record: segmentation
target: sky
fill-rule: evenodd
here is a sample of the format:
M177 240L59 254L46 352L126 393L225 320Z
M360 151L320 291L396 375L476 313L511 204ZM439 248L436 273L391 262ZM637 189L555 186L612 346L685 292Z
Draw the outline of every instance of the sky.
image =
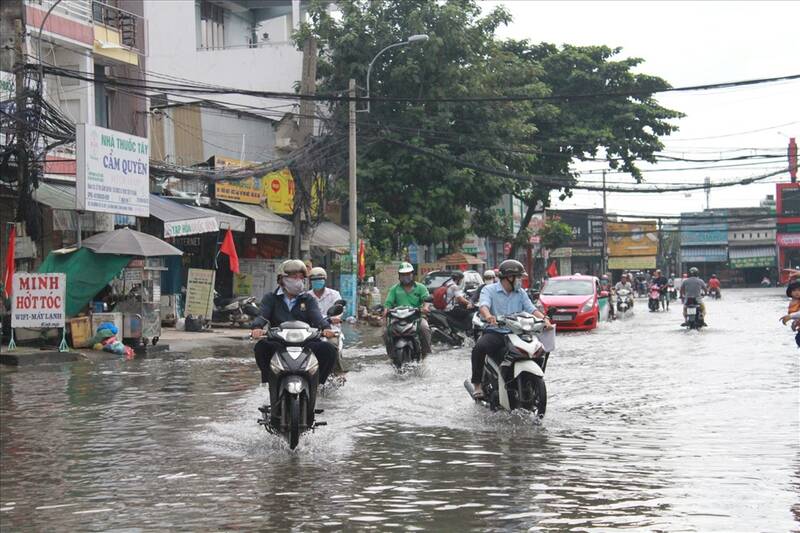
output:
M797 30L800 19L800 2L691 2L543 1L507 0L482 2L485 10L503 4L513 16L513 22L498 32L498 37L564 44L622 47L621 57L638 57L645 59L637 71L665 78L673 87L781 76L800 73L800 37ZM688 158L709 159L765 152L786 153L789 137L800 137L800 80L747 87L686 93L663 93L657 97L662 105L682 112L687 116L674 122L680 127L679 131L663 139L666 153ZM613 193L607 196L609 212L637 214L675 214L703 209L707 203L704 191L690 193L629 194ZM653 183L678 182L702 182L706 176L714 182L754 176L787 166L786 159L754 163L738 168L645 172L645 180ZM710 208L756 206L768 194L775 194L775 181L790 181L787 173L765 183L711 190ZM602 193L576 191L573 197L562 202L555 197L552 208L602 207ZM698 167L703 163L665 163L641 165L644 170ZM628 175L608 174L608 181L634 182ZM600 169L602 163L583 163L580 169ZM583 174L581 179L600 180L600 174Z

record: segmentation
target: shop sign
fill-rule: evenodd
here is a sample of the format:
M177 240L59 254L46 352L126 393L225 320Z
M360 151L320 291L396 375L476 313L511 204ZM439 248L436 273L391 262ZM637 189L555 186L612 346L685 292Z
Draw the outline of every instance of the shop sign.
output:
M253 292L253 274L241 273L238 274L234 273L233 278L233 292L235 296L255 296Z
M35 274L25 273L16 273L13 277L12 287L13 291L11 299L12 327L39 328L63 328L65 324L65 298L66 274L60 273Z
M776 262L776 258L774 255L771 257L766 256L760 257L750 257L734 259L731 259L729 263L731 268L735 269L761 267L774 267Z
M630 257L655 256L658 252L658 242L656 222L617 222L608 224L609 244L609 255L613 257ZM650 267L637 267L641 269Z
M292 214L293 210L295 186L291 171L287 168L266 174L261 178L262 192L267 199L267 203L270 210L277 214Z
M800 248L800 233L795 233L793 234L778 234L776 239L779 247L788 248Z
M567 258L572 257L573 253L573 249L570 247L561 247L553 250L550 255L551 258Z
M215 279L215 270L189 268L188 272L187 281L186 310L185 311L186 315L203 316L209 319L212 315L213 305L213 294Z
M164 222L164 238L217 232L219 228L217 220L213 217L202 218L186 220L182 221Z
M610 257L608 261L608 270L628 270L651 269L656 268L656 256L644 256L642 257Z
M36 258L37 254L36 243L29 237L26 236L22 237L17 237L15 242L14 257L16 259L21 259Z
M220 200L227 200L257 205L261 203L262 199L262 191L257 188L240 185L221 182L217 182L214 186L215 197Z
M115 213L144 217L149 217L149 146L147 139L100 127L79 123L76 128L77 160L77 182L76 209L80 211Z

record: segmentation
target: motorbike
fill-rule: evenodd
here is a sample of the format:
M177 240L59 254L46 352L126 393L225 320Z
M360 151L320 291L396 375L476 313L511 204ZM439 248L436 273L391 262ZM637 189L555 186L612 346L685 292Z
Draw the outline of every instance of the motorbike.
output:
M422 350L418 331L421 314L420 309L412 307L395 307L388 312L388 323L387 327L390 351L389 355L392 362L397 369L401 369L406 363L419 362L422 358Z
M713 296L714 299L720 299L721 297L721 292L719 288L710 288L708 291L709 296Z
M630 290L626 289L621 289L616 292L616 307L617 313L621 316L625 315L632 310L633 306L633 300L632 295Z
M270 382L270 388L275 387L275 392L270 391L270 404L259 408L264 417L257 421L269 431L283 435L288 442L291 449L296 449L301 434L327 423L315 420L315 415L320 414L324 411L316 408L317 388L319 384L319 362L307 344L321 338L322 331L300 321L288 321L267 330L265 337L281 345L270 361L270 366L274 376L274 383ZM328 312L328 317L343 313L341 306L334 305Z
M477 310L476 308L462 308L452 311L443 311L432 309L427 317L432 333L432 342L436 342L446 344L457 347L463 345L465 338L473 336L472 327L472 319Z
M660 289L657 285L653 284L649 289L648 296L648 307L651 312L657 312L660 307L660 300L661 296Z
M244 297L222 298L215 290L214 295L214 305L212 315L212 323L223 324L230 324L238 326L243 326L252 322L254 318L260 314L260 309L255 297Z
M668 300L672 301L677 300L678 296L678 292L674 284L670 284L667 289L667 292Z
M688 298L686 302L686 327L690 330L698 330L705 326L703 313L698 301L694 298Z
M339 326L332 326L332 330L337 334L333 337L324 339L335 346L337 350L337 359L334 368L334 372L336 376L332 375L328 380L326 386L329 385L334 389L341 387L346 380L343 375L346 372L342 360L344 336ZM337 300L332 309L339 312L332 315L328 314L330 318L341 318L346 307L346 300Z
M535 317L531 314L522 312L497 318L497 326L488 326L477 313L473 319L476 329L498 332L506 337L506 348L502 363L498 364L487 356L482 379L484 399L476 401L493 410L503 409L509 411L517 409L524 409L542 418L546 412L547 396L544 375L549 355L538 336L544 332L544 321ZM463 384L472 398L475 390L470 382L466 380Z

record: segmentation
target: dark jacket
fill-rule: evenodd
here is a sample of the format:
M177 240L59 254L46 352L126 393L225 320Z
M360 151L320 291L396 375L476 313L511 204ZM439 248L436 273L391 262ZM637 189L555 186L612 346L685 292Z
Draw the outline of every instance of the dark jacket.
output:
M255 318L251 325L254 328L261 328L268 324L272 326L277 326L284 322L291 321L301 321L319 329L329 329L330 321L321 314L317 301L310 292L304 292L297 297L297 301L290 312L282 294L278 294L279 288L273 292L265 294L261 302L261 314Z

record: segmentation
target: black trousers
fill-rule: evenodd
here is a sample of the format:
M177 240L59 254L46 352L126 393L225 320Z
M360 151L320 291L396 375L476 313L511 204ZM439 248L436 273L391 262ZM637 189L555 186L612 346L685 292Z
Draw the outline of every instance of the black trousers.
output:
M308 346L317 358L319 365L319 383L323 384L332 370L336 362L337 354L337 350L332 344L325 341L320 340L308 343ZM260 340L255 346L254 350L256 361L261 371L261 383L270 383L270 377L273 377L270 367L270 360L277 350L281 349L282 345L278 342L266 340Z
M500 363L505 351L505 336L495 332L486 331L479 339L476 343L472 351L471 359L472 365L472 370L471 383L476 384L481 383L484 369L485 359L487 356L492 358L495 362Z

